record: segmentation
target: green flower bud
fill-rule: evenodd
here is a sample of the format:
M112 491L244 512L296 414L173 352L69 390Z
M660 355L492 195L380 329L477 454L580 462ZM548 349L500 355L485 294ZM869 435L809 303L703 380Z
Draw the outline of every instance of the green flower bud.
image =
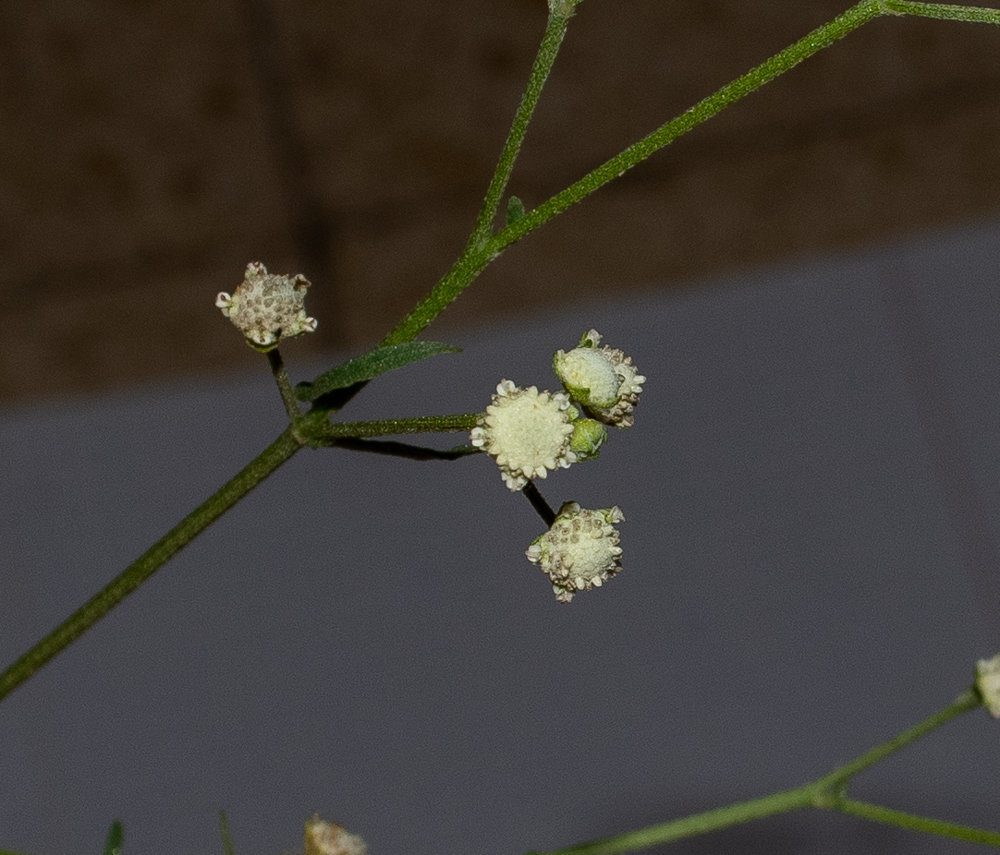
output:
M599 456L599 449L607 437L607 429L605 425L593 419L585 418L572 420L573 432L570 438L570 450L576 454L578 461Z

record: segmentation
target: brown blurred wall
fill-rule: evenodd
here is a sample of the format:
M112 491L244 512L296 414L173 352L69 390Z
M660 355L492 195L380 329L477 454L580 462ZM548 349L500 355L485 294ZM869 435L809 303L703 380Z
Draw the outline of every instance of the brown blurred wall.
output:
M307 307L321 322L317 333L288 346L300 354L331 346L357 349L377 341L446 270L465 242L545 25L545 0L329 0L37 0L0 4L0 402L73 390L111 390L165 377L219 374L260 363L213 306L215 292L235 288L248 261L263 261L272 272L303 273L313 282ZM875 21L688 135L511 249L442 319L445 326L526 312L562 299L677 286L714 273L847 248L997 215L1000 204L1000 27L887 17ZM574 18L509 190L533 206L672 116L846 8L848 0L585 0Z

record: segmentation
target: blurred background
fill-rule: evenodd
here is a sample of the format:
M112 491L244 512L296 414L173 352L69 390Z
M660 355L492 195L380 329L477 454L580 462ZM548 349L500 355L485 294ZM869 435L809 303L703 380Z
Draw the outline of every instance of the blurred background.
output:
M450 266L468 235L546 22L544 0L430 0L422 3L302 0L40 0L2 5L0 23L0 401L137 386L153 379L215 374L251 366L254 355L232 348L219 315L209 310L215 292L234 289L252 259L277 272L302 272L313 282L310 309L323 323L305 347L358 349L378 340ZM526 315L567 298L675 288L681 283L790 258L813 257L992 216L999 212L1000 56L992 27L909 18L877 20L725 112L513 249L442 322L462 325ZM845 9L845 0L675 0L588 1L574 19L509 190L532 207L706 95Z
M552 505L623 506L624 572L564 607L522 552L544 526L486 458L426 464L334 451L303 451L83 638L0 705L0 847L40 855L99 851L112 818L126 822L126 853L221 852L216 811L227 809L238 854L291 852L314 810L368 838L372 853L492 855L550 849L762 795L816 778L945 706L970 682L975 661L1000 649L1000 422L997 418L1000 236L1000 30L985 26L896 18L874 22L703 126L508 251L427 333L465 349L377 379L344 416L354 419L482 410L499 378L552 388L551 356L595 326L649 377L633 429L615 433L599 460L556 473L540 486ZM213 305L216 292L235 288L249 260L312 280L307 306L320 328L282 348L294 380L305 379L375 343L449 267L470 229L546 21L543 0L395 2L46 2L0 5L0 449L0 659L5 665L55 626L273 439L285 416L264 364ZM579 7L510 188L531 207L716 88L843 10L840 2L587 0ZM999 725L980 709L856 781L855 797L998 829ZM667 848L679 853L967 853L964 845L817 812L769 820Z

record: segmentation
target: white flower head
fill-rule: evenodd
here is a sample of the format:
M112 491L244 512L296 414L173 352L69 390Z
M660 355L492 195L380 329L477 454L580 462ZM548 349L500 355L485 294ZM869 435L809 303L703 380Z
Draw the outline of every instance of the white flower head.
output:
M366 855L367 851L366 843L361 837L351 834L341 825L324 821L317 814L305 823L304 843L305 855Z
M539 392L536 387L520 388L506 378L499 384L490 404L470 434L470 444L484 450L497 461L506 484L511 491L523 488L529 479L546 477L549 470L568 467L578 459L569 446L573 430L568 396L562 393Z
M990 659L977 661L976 686L982 697L984 704L994 718L1000 718L1000 653Z
M549 531L535 539L526 552L529 561L540 566L551 580L557 601L569 603L576 592L598 587L622 569L620 561L622 550L619 545L619 534L613 524L625 520L619 507L596 510L582 509L577 502L567 502L561 508Z
M583 335L579 346L568 353L560 350L554 356L554 369L570 395L594 418L606 424L622 429L632 426L634 419L632 413L642 391L642 385L646 380L623 352L606 346L599 348L602 336L593 329Z
M272 350L283 339L290 338L317 329L317 320L307 316L304 306L305 293L310 284L302 274L292 276L269 274L263 264L255 262L247 265L244 280L236 289L233 295L223 292L218 293L216 304L243 334L250 346L261 351Z

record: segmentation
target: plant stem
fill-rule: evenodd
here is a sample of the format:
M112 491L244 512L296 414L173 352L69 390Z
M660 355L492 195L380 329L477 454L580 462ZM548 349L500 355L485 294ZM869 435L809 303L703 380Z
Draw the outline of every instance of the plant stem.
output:
M911 0L883 0L883 6L885 13L892 14L920 16L944 20L951 20L967 22L1000 24L1000 10L987 8L919 2L911 2Z
M975 842L997 844L1000 840L1000 833L947 823L847 799L843 792L850 778L931 732L957 716L979 706L982 701L974 688L964 692L948 707L820 779L791 790L652 826L612 837L551 851L543 855L608 855L641 849L772 815L807 807L831 809L910 829L944 835Z
M971 22L1000 23L1000 10L975 7L913 2L909 0L862 0L832 21L819 27L795 43L717 91L611 159L501 231L483 245L471 240L453 267L383 341L382 345L396 344L413 339L471 284L484 268L512 244L692 129L801 62L872 20L883 15L913 15ZM509 174L505 158L509 147L512 167L520 140L512 142L518 123L517 116L507 145L480 216L474 238L485 235L493 219Z
M384 346L412 340L467 288L483 269L509 246L575 203L581 200L675 139L777 76L882 13L877 0L864 0L751 71L721 89L616 156L504 229L482 246L471 240L453 267L380 344ZM488 194L477 228L485 221L492 222L499 199L499 193ZM505 176L497 185L501 191L506 182Z
M547 526L551 527L556 518L556 514L546 500L542 495L532 480L529 480L526 485L522 488L522 492L526 497Z
M508 246L570 206L586 197L695 127L829 45L882 14L877 0L863 0L833 20L819 27L755 68L729 83L620 153L500 232L491 243L491 248L498 251Z
M301 416L301 410L297 398L289 380L284 366L283 359L278 348L274 348L266 353L271 370L281 395L289 420L293 422Z
M474 229L470 244L481 246L491 234L491 230L496 214L543 87L549 75L562 42L569 22L569 16L551 14L531 72L527 86L516 113Z
M314 428L310 428L307 435L311 439L353 438L433 432L447 432L468 431L475 427L480 413L446 416L435 416L354 422L336 422L322 421L317 423Z
M973 688L969 688L959 695L952 704L924 721L882 744L875 747L855 760L841 767L817 783L829 791L841 787L850 778L921 738L959 715L976 708L981 704L981 698Z
M536 855L610 855L642 849L717 830L730 826L769 816L812 806L812 791L809 784L795 789L777 793L764 797L632 831L620 835L560 849Z
M880 822L911 830L987 845L1000 846L1000 833L923 817L876 805L844 798L838 801L833 808L838 811L873 821Z
M150 577L173 556L302 447L302 441L296 438L290 427L239 473L184 519L116 578L43 639L0 674L0 700L6 696L91 627Z

